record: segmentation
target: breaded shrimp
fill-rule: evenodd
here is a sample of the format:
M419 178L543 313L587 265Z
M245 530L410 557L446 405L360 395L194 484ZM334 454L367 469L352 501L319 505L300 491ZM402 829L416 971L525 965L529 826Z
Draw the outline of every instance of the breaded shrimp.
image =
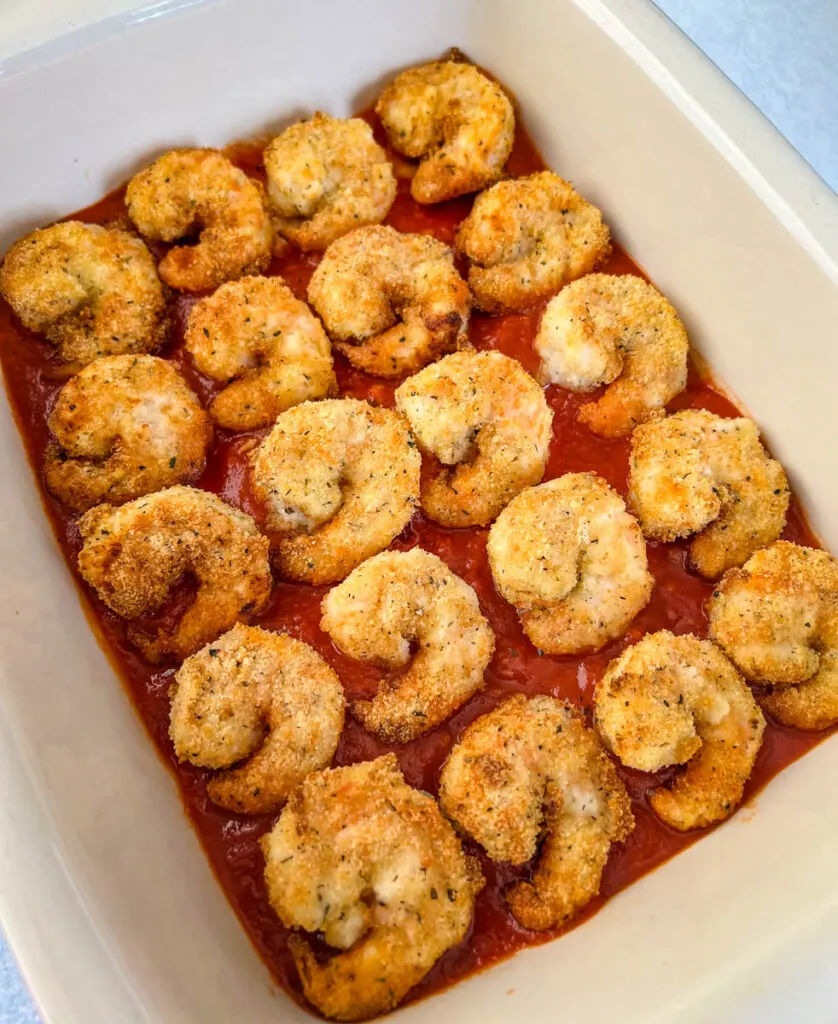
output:
M699 573L708 578L718 577L728 568L742 564L754 551L777 540L784 526L791 492L781 464L770 458L760 442L758 427L748 418L724 418L703 410L689 409L641 425L632 434L629 485L629 504L647 538L666 542L696 534L690 545L690 562Z
M414 371L445 354L469 346L466 330L470 311L469 289L455 268L452 251L437 239L425 235L401 233L388 226L371 226L350 232L329 247L309 282L308 299L322 319L336 347L352 365L375 376L394 377Z
M210 420L194 393L170 363L157 357L145 355L122 355L99 358L86 366L60 390L48 421L55 440L46 448L44 470L47 488L72 510L83 511L105 501L115 505L176 484L194 480L203 469L212 434Z
M623 841L635 827L628 794L594 732L585 727L580 715L569 703L547 696L526 697L516 694L466 728L444 764L440 780L440 806L457 827L483 846L492 860L522 865L539 852L531 880L515 882L504 892L510 909L521 926L542 931L563 924L599 893L602 875L612 844Z
M352 713L368 729L387 741L405 743L429 731L456 711L484 685L484 672L494 652L494 633L481 611L474 589L453 573L438 557L418 548L405 552L383 552L364 562L341 584L330 591L323 600L321 627L344 653L353 658L372 662L392 670L406 670L382 684L372 700L356 700L351 706Z
M335 240L355 228L380 223L388 214L396 195L396 178L384 151L374 140L371 127L360 118L338 119L319 112L311 118L292 125L270 143L264 151L264 162L268 180L268 192L275 211L274 222L280 233L304 251L325 249Z
M541 358L541 378L576 392L587 392L609 384L600 399L582 406L576 418L602 437L618 437L628 434L639 424L647 421L655 410L661 409L686 386L689 343L686 332L673 307L656 289L638 277L631 275L588 274L565 287L546 307L533 345Z
M208 290L239 276L262 272L270 261L273 242L273 228L261 185L232 164L221 152L211 149L176 149L163 155L129 181L126 196L129 216L141 234L150 239L171 243L199 233L198 244L177 246L169 251L159 263L160 277L173 288L189 292Z
M646 636L611 662L596 687L594 701L596 726L606 745L627 767L651 773L672 765L686 766L669 787L656 788L648 799L653 810L669 827L683 831L715 824L730 816L742 800L743 791L762 743L765 720L746 683L736 669L715 644L689 634L678 636L664 630Z
M165 298L152 255L141 240L126 231L69 220L34 232L12 244L0 268L0 292L26 328L45 336L65 363L82 366L103 355L154 352L166 341L167 329Z
M164 657L185 658L239 621L245 621L265 607L272 585L268 554L269 541L259 533L251 517L229 506L213 494L191 487L175 486L115 507L105 503L90 510L78 521L83 545L78 556L79 572L100 598L117 615L130 620L160 612L177 583L188 576L197 580L197 594L176 625L160 627L151 635L131 623L128 636L150 661L161 661Z
M254 491L266 507L268 529L277 535L274 554L278 568L286 578L317 585L340 581L365 559L387 547L412 519L419 496L420 458L403 417L392 411L349 398L304 403L280 415L270 434L251 455L251 478Z
M395 392L396 406L406 417L423 454L436 458L443 466L423 479L421 499L425 514L442 525L460 527L489 524L515 495L526 487L539 482L544 474L552 435L552 413L539 386L518 362L496 351L469 352L451 354L404 381Z
M338 677L312 647L287 635L238 624L185 660L176 674L171 694L170 735L179 760L214 769L229 769L208 780L207 793L214 803L236 813L257 814L278 810L306 776L331 764L344 724L344 693Z
M440 356L461 348L470 348L467 331L470 303L468 288L454 265L454 255L448 246L424 234L406 234L384 224L351 231L330 246L308 284L308 301L319 312L337 350L347 357L352 366L376 377L398 377L420 369Z
M457 230L456 249L470 260L468 280L477 307L487 312L498 313L523 310L577 278L592 271L607 259L611 251L610 234L599 210L584 200L567 181L550 171L542 171L523 178L500 182L478 196L470 213Z
M183 344L200 371L215 379L229 383L212 401L209 412L220 426L233 430L244 430L271 425L281 412L305 400L322 398L337 392L330 343L320 322L279 277L246 277L224 284L211 295L198 301L190 311Z
M421 204L436 203L484 188L501 178L514 141L515 117L512 105L502 88L468 63L440 61L409 69L398 76L382 93L375 108L385 128L390 143L399 153L422 160L411 182L411 196Z
M588 650L596 651L621 635L650 599L654 582L647 566L646 546L637 522L627 511L621 496L594 473L571 473L524 491L506 507L488 533L487 552L494 582L501 595L517 609L525 632L536 647L551 654L574 654Z
M781 541L752 555L741 568L727 571L708 602L710 635L717 641L749 681L760 687L755 693L763 709L785 725L815 731L838 723L838 563L827 552Z
M320 933L329 946L342 951L325 960L317 957L303 936L292 933L289 942L306 998L325 1016L344 1021L362 1020L394 1009L446 951L463 940L472 922L475 897L485 883L476 861L464 854L460 842L430 795L407 786L395 755L389 754L375 760L313 773L294 791L273 829L261 841L266 863L265 878L270 901L285 927Z

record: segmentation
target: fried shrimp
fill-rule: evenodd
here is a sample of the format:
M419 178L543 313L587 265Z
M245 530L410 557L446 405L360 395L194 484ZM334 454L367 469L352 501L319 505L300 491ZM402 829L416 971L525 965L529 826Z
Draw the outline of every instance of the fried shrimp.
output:
M718 584L708 604L710 633L750 682L761 688L754 691L763 709L783 724L806 730L821 730L838 722L838 563L827 552L780 541L754 553L740 569L730 569Z
M60 391L48 421L55 440L46 448L44 470L47 488L68 507L80 512L105 501L115 505L167 487L194 479L201 473L212 437L211 422L194 394L171 364L154 356L119 355L97 359L79 372Z
M634 275L589 274L565 287L546 307L533 345L541 360L541 379L576 392L587 392L609 384L600 399L582 406L576 418L600 436L619 437L628 434L639 424L647 421L655 410L661 409L686 386L689 343L686 332L672 305L653 287Z
M131 620L161 612L177 583L188 577L198 581L195 598L173 627L159 626L151 635L136 624L129 625L129 637L151 662L170 656L183 659L239 621L245 621L263 608L270 594L272 583L268 555L269 541L261 535L251 517L229 506L213 494L190 487L176 486L138 499L116 508L106 503L89 510L78 523L83 543L77 561L82 576L106 605L120 617Z
M401 674L383 683L372 700L356 700L351 706L352 714L369 730L390 742L407 742L429 731L456 711L484 685L484 672L494 651L494 633L481 611L475 591L434 555L417 548L405 552L383 552L364 562L341 584L330 591L323 600L321 627L344 653L353 658L373 662L391 670L406 669Z
M768 456L760 441L758 427L748 418L724 418L703 410L685 410L640 426L632 434L628 501L647 538L666 542L696 534L689 547L692 565L703 577L716 578L728 568L742 564L754 551L777 540L784 526L791 492L782 466Z
M665 630L646 636L611 662L595 689L595 723L606 745L627 767L653 773L674 764L686 767L670 786L657 788L648 799L655 814L672 828L683 831L715 824L730 816L738 806L761 745L766 720L738 670L712 642L688 635L676 636Z
M278 535L274 554L280 572L287 578L316 585L340 581L367 558L387 547L411 520L419 497L420 458L404 419L392 410L374 407L363 401L341 399L304 403L280 415L271 433L252 455L251 477L254 490L267 509L267 528Z
M563 924L599 893L602 875L612 844L623 841L635 827L628 794L594 732L585 727L578 712L567 703L548 696L527 697L516 694L466 728L444 764L440 781L440 805L456 825L484 848L492 860L523 865L540 850L530 881L515 882L504 893L513 915L526 929L543 930Z
M176 149L163 155L129 181L126 196L129 216L141 234L150 239L170 243L199 234L198 244L177 246L169 251L159 263L160 277L174 289L191 292L212 289L228 280L263 271L270 261L273 239L273 227L260 184L236 167L220 151L209 149Z
M517 361L495 351L469 352L451 354L404 381L395 392L396 406L406 417L423 454L431 455L443 466L423 480L421 499L425 514L445 526L460 527L489 524L520 490L541 480L545 470L551 438L552 415L541 388Z
M293 124L268 145L264 153L269 196L275 211L274 222L280 233L304 251L325 249L335 240L355 228L380 223L388 214L396 195L396 178L384 151L374 140L371 127L360 118L338 119L319 112L313 118Z
M239 624L185 660L176 674L171 696L170 733L178 760L213 769L229 769L208 780L207 793L214 803L236 813L257 814L277 810L306 776L331 764L344 724L344 694L338 677L312 647L287 635L269 632L260 628Z
M523 178L500 182L478 196L471 211L458 230L456 247L470 262L468 281L477 306L486 312L499 313L522 310L574 280L592 271L611 254L610 234L599 210L584 200L567 181L550 171L542 171Z
M387 1012L397 1006L443 954L464 938L473 918L474 900L484 883L477 861L465 855L460 843L432 797L407 785L395 755L389 754L375 760L313 773L291 796L273 829L261 841L266 863L265 878L270 901L285 927L320 933L329 946L342 951L325 960L318 958L302 935L291 935L289 942L306 998L327 1017L351 1022Z
M183 344L200 371L216 380L230 382L212 401L209 412L220 426L233 430L244 430L271 425L281 412L306 400L323 398L337 391L329 341L320 322L279 277L247 277L222 285L212 295L197 302L190 311Z
M620 636L650 599L654 581L647 567L646 547L640 528L620 497L604 480L592 473L570 473L522 492L506 507L488 533L487 552L494 582L501 595L517 609L525 632L536 648L552 654L573 654L588 650L596 651Z
M470 64L451 61L440 61L403 71L381 94L376 107L391 144L398 152L421 161L411 183L411 195L420 204L436 203L484 188L501 178L514 141L515 119L512 104L502 89Z
M142 241L126 231L69 220L34 232L12 244L0 268L0 292L26 328L45 336L65 363L82 366L101 356L125 353L155 352L167 338L167 327L165 299L152 255Z
M452 250L436 239L425 235L401 233L388 226L372 226L353 231L333 243L314 272L308 288L308 299L321 317L338 350L357 368L375 376L394 377L416 370L447 353L469 346L466 330L470 311L469 289L454 266Z

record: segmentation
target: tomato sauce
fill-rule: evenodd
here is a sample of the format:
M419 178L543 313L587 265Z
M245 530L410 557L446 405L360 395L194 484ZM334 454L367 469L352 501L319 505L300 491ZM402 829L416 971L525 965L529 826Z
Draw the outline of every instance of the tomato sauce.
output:
M622 639L597 654L584 657L542 656L524 636L516 612L496 594L486 559L486 529L451 530L434 525L419 514L393 545L401 550L417 545L435 553L473 586L496 635L497 650L486 674L486 688L448 721L416 741L402 746L385 744L349 717L334 763L344 765L395 750L409 783L436 794L439 768L463 727L512 693L555 695L589 710L594 685L609 661L646 632L661 629L707 635L704 603L713 586L688 570L686 543L648 544L649 562L657 583L651 600ZM127 640L125 626L79 581L82 598L104 646L161 755L179 782L185 810L235 911L278 984L304 1006L298 978L286 944L287 935L267 901L259 841L277 816L241 817L214 806L206 796L207 771L177 762L168 737L169 688L175 668L149 665ZM495 865L469 844L480 860L488 883L477 900L474 924L464 943L446 954L410 996L416 1000L525 947L553 939L560 931L537 934L521 928L507 911L502 892L511 880L527 876L529 868ZM23 328L0 299L0 352L7 390L36 475L42 484L43 452L49 436L46 419L65 378L46 343ZM614 894L703 836L702 830L683 836L664 827L647 808L647 792L666 779L618 768L632 798L637 826L626 842L612 850L599 896L581 917L586 919ZM545 393L554 413L554 436L545 480L569 471L593 470L626 495L629 441L600 439L576 421L576 411L589 398L551 387ZM268 628L284 630L314 646L337 671L350 697L371 695L383 673L342 656L318 627L323 589L278 581L267 609L255 622ZM197 484L261 519L264 513L248 489L246 449L266 431L237 435L219 430L207 469ZM537 367L532 344L541 310L492 318L474 313L469 334L477 349L496 349L520 360L529 371ZM401 230L429 232L448 243L472 204L469 197L425 208L412 201L404 179L387 222ZM772 777L823 739L825 734L805 734L770 723L745 798L752 798ZM172 301L172 337L165 351L206 403L220 387L196 372L182 350L183 326L194 297L176 296ZM737 415L737 407L691 364L687 389L670 404L670 409L704 408L723 415ZM392 407L395 384L366 376L335 356L340 392ZM69 566L74 573L80 537L73 517L44 492L44 503ZM282 274L300 298L320 257L293 252L271 264L269 274ZM509 170L516 176L545 167L524 129L519 128ZM125 215L123 188L75 216L90 222L105 222ZM797 501L792 499L784 538L819 547ZM228 154L249 173L262 177L260 144L245 143L231 147ZM644 274L618 245L604 270L614 273Z

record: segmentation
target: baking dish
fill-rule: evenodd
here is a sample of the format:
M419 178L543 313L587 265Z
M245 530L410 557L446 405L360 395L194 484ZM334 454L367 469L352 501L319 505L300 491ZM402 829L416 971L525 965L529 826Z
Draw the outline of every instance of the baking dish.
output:
M0 170L0 246L37 224L84 205L136 170L156 151L178 144L220 144L243 134L274 128L317 106L341 115L368 103L384 75L457 44L513 89L548 162L605 210L624 244L683 313L696 346L764 427L828 545L838 544L829 446L838 278L835 198L744 101L648 5L588 2L431 2L419 8L373 0L295 4L232 0L188 5L98 24L6 62L0 81L0 131L6 157ZM5 403L0 457L4 478L0 540L5 577L0 614L3 787L2 910L7 930L47 1020L300 1021L307 1016L273 987L224 899L180 810L177 794L92 635L51 535ZM610 903L591 922L555 943L532 949L438 997L400 1011L418 1022L436 1013L485 1020L576 1018L648 1021L820 1019L838 999L831 971L836 935L838 816L829 799L838 771L835 743L829 741L777 779L754 807Z

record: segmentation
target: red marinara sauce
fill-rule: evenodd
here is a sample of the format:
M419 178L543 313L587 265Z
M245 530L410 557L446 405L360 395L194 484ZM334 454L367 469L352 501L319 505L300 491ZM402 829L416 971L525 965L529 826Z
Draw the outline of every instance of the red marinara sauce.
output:
M435 525L419 514L393 545L403 550L418 544L435 553L474 587L498 640L484 690L444 724L414 742L400 746L386 745L349 717L334 762L341 766L395 750L409 784L436 794L439 768L463 727L511 693L550 694L589 708L594 684L609 661L646 632L662 629L707 635L704 603L713 586L687 570L687 544L648 544L650 566L657 583L651 600L622 639L597 654L584 657L541 656L523 634L516 613L495 592L485 553L486 529L449 530ZM175 668L149 665L127 640L124 626L79 580L82 596L101 641L162 756L179 782L185 810L235 911L276 981L296 1000L306 1006L286 941L287 934L267 901L259 840L277 816L241 817L215 807L206 796L207 771L176 762L168 735L169 687ZM502 890L511 880L526 876L530 868L495 865L470 843L488 881L478 899L473 927L463 944L445 954L410 997L416 1000L525 947L553 939L560 931L536 934L520 927L507 911ZM46 419L65 378L46 343L23 328L0 299L0 353L6 386L34 471L42 485L42 456L49 434ZM617 767L631 797L637 826L626 842L612 850L599 895L580 919L592 915L606 899L701 837L702 830L683 836L664 827L647 808L646 795L661 779ZM629 441L600 439L575 421L579 405L591 399L551 387L545 393L554 413L554 436L545 480L570 471L595 470L625 496ZM320 603L326 589L279 582L258 624L287 632L313 645L337 671L350 697L370 694L382 674L341 655L319 628ZM263 514L248 489L246 449L266 431L237 435L218 430L208 466L198 484L260 519ZM541 310L541 306L523 314L495 317L473 314L469 337L478 349L497 349L520 360L530 372L537 367L532 345ZM471 207L470 196L427 208L410 199L407 180L400 180L398 197L386 222L401 230L431 233L447 243ZM772 777L819 742L825 734L807 734L769 724L745 797L753 797ZM204 402L220 388L196 372L182 350L183 326L194 297L175 296L171 303L173 336L162 355L174 361ZM722 415L737 415L740 410L691 364L687 389L670 404L670 409L705 408ZM341 393L392 407L395 384L356 372L337 354L336 367ZM294 252L273 262L268 273L282 275L301 299L319 256ZM44 503L72 572L80 544L74 518L44 492ZM519 127L509 169L514 177L546 166L525 131ZM124 187L75 216L88 222L104 222L125 216ZM247 172L262 178L260 143L235 144L227 153ZM794 497L783 537L819 547ZM618 245L604 270L645 275Z

